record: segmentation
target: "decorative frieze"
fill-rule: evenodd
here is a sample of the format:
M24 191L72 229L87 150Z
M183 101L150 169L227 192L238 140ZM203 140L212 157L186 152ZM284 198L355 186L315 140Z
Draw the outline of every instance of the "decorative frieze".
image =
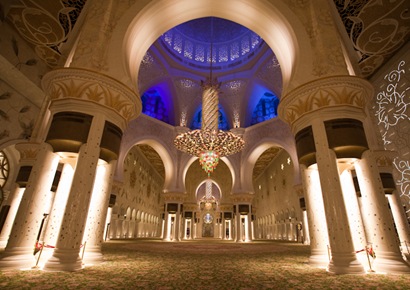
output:
M252 203L252 201L254 197L254 195L249 193L234 193L230 198L233 203Z
M348 106L362 110L364 114L366 104L373 94L373 87L365 80L357 77L345 76L324 78L307 83L293 90L282 98L278 109L280 117L291 125L304 115L323 108L343 106Z
M165 203L170 202L178 202L183 203L185 200L186 194L179 192L165 192L161 194L161 196L163 199Z
M141 113L142 107L140 97L124 85L116 80L104 75L95 72L82 69L77 69L65 68L52 71L44 76L42 83L43 88L52 100L71 98L97 103L107 107L115 111L124 118L127 122L135 118Z

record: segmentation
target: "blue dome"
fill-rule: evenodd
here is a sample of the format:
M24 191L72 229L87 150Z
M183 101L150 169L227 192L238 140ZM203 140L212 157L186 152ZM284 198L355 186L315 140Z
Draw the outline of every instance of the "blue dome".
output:
M213 70L220 70L228 67L230 68L242 64L254 55L254 52L263 45L263 40L257 34L243 26L228 20L212 17L202 18L189 21L175 27L164 33L160 38L164 46L176 59L193 67L200 69L208 70L210 65L211 53L211 41L212 43L212 54Z

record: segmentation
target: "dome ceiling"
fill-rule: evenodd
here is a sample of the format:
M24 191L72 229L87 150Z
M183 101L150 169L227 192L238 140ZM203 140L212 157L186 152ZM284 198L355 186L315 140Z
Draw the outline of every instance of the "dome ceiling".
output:
M243 26L228 20L214 17L209 17L192 20L177 26L163 34L160 38L166 49L178 60L196 69L209 70L211 55L212 53L212 66L213 70L218 70L230 68L241 65L248 59L253 57L255 52L263 45L263 40L257 34Z
M236 126L247 127L251 125L253 113L259 102L266 94L280 96L282 81L280 67L273 52L256 33L238 24L224 19L213 17L208 17L192 20L174 27L159 37L148 50L140 67L139 77L139 84L140 92L144 100L149 98L143 95L147 93L159 95L156 102L152 96L148 105L143 107L143 111L146 115L153 116L163 121L166 114L169 125L193 127L193 123L201 109L201 82L210 76L217 77L221 84L221 91L219 101L220 109L228 125L222 129L228 130ZM164 113L160 116L152 110L160 107ZM271 112L264 112L271 118L277 116ZM258 118L263 121L267 118Z

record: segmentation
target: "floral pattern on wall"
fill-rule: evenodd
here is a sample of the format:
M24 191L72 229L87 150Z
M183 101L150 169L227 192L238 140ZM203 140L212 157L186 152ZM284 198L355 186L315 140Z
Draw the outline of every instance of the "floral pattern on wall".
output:
M17 139L28 139L31 135L35 123L35 119L39 112L38 108L30 103L27 99L15 91L5 83L0 81L0 145L9 141Z
M410 69L407 61L401 59L384 77L384 79L376 96L376 103L373 108L373 112L377 119L378 124L386 150L396 151L398 154L394 161L394 165L397 172L396 176L398 176L396 182L402 200L406 205L410 205L410 112Z

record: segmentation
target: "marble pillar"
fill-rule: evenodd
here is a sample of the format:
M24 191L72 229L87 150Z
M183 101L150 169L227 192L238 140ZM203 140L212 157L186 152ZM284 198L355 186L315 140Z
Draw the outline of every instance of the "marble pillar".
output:
M9 205L10 207L5 221L0 235L0 249L4 249L6 246L8 242L10 233L17 213L18 208L25 190L25 187L21 189L18 184L14 184L14 186L9 197L10 201L9 200Z
M105 122L105 118L103 114L94 116L86 143L82 145L79 151L77 164L76 164L74 176L62 222L58 240L52 256L45 264L43 269L49 271L74 271L82 269L83 266L80 251L83 246L82 244L92 191L94 186L94 181L100 153L100 142L104 128Z
M392 219L383 187L380 177L378 166L372 152L369 150L363 153L362 159L355 163L355 168L361 193L361 197L363 220L368 239L375 251L376 257L374 264L374 270L381 273L394 273L401 274L410 272L410 266L402 258Z
M90 205L87 221L84 239L82 244L85 246L83 262L85 264L97 264L103 261L101 250L101 246L103 241L104 236L103 236L108 205L109 205L110 192L113 178L113 171L117 161L111 161L110 163L98 165Z
M400 246L402 253L406 258L407 261L410 262L410 226L408 222L399 196L397 190L395 190L390 194L386 194L389 201L397 231L400 241Z
M343 167L340 177L343 193L344 201L348 210L347 213L352 235L354 248L357 253L357 257L365 268L368 268L368 262L366 253L365 249L367 245L367 241L364 227L363 225L361 213L357 195L356 192L353 181L353 177L350 169L344 167L351 167L351 165L343 164L339 164L339 167Z
M69 161L67 159L63 166L60 179L55 195L54 201L51 209L49 213L47 226L45 229L45 233L43 241L44 245L43 250L41 254L41 266L51 257L57 242L59 232L63 216L64 210L66 206L69 192L71 185L74 172L73 164Z
M17 212L14 224L10 233L10 237L0 262L0 269L13 269L30 268L35 266L35 262L33 252L42 219L46 209L47 200L57 168L59 160L58 156L52 152L52 147L47 143L41 144L31 144L34 150L38 149L36 159L31 172L26 189L24 193Z
M309 234L311 253L309 260L309 265L320 267L326 267L329 262L328 247L329 245L327 228L326 219L324 211L323 199L321 190L318 170L314 168L307 168L302 165L301 168L303 183L306 189L306 200L307 216L309 223Z
M357 259L351 233L346 206L344 202L342 187L341 186L336 154L333 150L329 149L325 127L323 122L319 120L313 120L312 128L313 132L316 150L316 156L317 166L319 171L320 183L322 190L323 201L328 230L330 248L331 250L331 260L328 267L329 272L337 274L359 274L364 273L364 269L362 265Z

